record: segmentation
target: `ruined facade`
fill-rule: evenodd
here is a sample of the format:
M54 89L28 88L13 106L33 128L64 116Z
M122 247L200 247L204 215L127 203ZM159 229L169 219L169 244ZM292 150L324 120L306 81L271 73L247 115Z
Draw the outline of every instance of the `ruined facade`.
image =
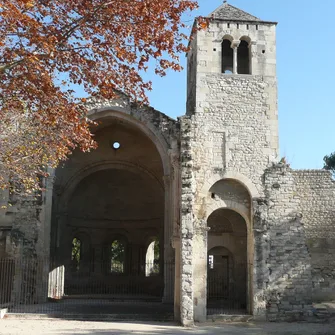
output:
M175 318L186 325L205 320L208 314L225 313L248 314L260 319L277 320L307 319L313 316L312 301L335 298L335 184L329 173L321 170L293 170L283 161L279 161L276 65L276 23L264 21L226 3L212 13L209 28L194 34L188 55L187 82L187 113L176 121L151 108L132 105L126 97L116 101L89 101L91 119L98 122L93 130L99 149L86 154L75 151L68 161L51 173L40 201L18 201L4 195L2 204L12 203L0 215L0 258L31 257L48 260L50 267L37 273L41 282L48 286L48 295L63 296L80 279L86 288L98 279L104 285L115 284L128 286L126 293L131 295L134 278L143 295L156 293L164 303L173 305ZM53 290L52 274L61 271L63 283ZM43 290L38 293L38 302L46 298Z

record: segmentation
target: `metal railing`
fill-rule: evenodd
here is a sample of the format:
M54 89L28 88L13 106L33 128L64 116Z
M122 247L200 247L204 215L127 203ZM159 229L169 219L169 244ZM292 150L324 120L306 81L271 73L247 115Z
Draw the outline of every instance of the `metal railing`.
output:
M235 264L232 267L223 269L221 268L211 270L209 268L207 275L207 315L220 314L246 314L246 294L247 290L246 269L246 264Z
M15 269L15 264L14 260L10 259L0 259L0 307L4 305L9 303L11 300L11 295L13 288Z
M147 302L154 303L160 303L167 291L173 292L173 288L168 290L168 286L174 284L174 263L147 264L140 265L135 269L130 267L118 268L116 272L107 262L81 263L79 269L75 269L69 264L64 264L47 260L25 259L0 259L0 307L8 307L10 312L19 313L66 313L94 311L94 313L118 313L119 308L114 307L121 303L143 303Z

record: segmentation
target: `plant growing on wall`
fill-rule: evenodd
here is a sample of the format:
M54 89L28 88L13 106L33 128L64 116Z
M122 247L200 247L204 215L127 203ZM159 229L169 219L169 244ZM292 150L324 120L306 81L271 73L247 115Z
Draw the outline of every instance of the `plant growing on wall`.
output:
M324 162L324 166L323 168L330 171L335 175L335 152L334 152L329 155L327 155L323 158Z
M39 176L46 175L46 166L55 167L77 147L84 151L88 151L96 146L90 132L85 99L75 95L74 88L79 87L83 92L83 96L96 96L112 100L121 92L129 96L131 100L147 102L146 91L151 89L151 83L143 80L142 75L152 58L155 73L163 77L168 69L180 71L178 54L187 50L185 43L186 37L183 30L182 14L198 7L196 0L19 0L0 0L0 188L10 188L9 179L25 186L25 191L34 191L40 189ZM206 26L205 20L199 19L197 29ZM18 191L15 186L11 188L13 192Z

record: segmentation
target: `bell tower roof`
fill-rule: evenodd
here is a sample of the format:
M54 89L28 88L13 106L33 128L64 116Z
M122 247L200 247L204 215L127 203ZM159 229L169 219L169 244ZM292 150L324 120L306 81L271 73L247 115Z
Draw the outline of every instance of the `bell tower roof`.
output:
M209 17L213 17L213 18L221 20L234 21L246 21L250 22L252 21L257 22L261 22L262 20L240 9L229 4L225 1L224 2L224 3L210 14Z

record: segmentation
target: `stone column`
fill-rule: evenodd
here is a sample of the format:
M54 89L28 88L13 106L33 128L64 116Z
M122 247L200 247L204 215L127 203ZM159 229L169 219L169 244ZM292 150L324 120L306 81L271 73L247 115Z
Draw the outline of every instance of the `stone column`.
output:
M267 265L269 254L268 235L266 221L267 223L267 205L265 199L253 199L253 225L250 229L248 239L253 234L254 242L254 257L253 262L254 266L253 273L253 286L252 291L253 300L248 303L249 307L252 308L251 312L257 320L264 321L266 320L266 294L265 294L267 282L269 277L269 273ZM247 256L250 256L249 251Z
M165 200L164 223L164 288L163 303L172 303L174 294L174 284L172 279L173 277L171 272L173 271L172 264L174 257L174 252L171 245L171 240L173 231L172 218L172 196L171 187L172 179L170 175L167 175L163 177L165 192Z
M180 218L180 231L181 245L180 250L181 256L180 273L181 271L180 290L180 320L183 326L192 326L194 323L193 298L193 257L194 217L193 209L194 201L194 182L192 159L192 152L190 142L190 136L192 132L192 123L190 118L186 116L180 119L181 125L181 193L180 197L181 201Z
M172 241L172 245L175 250L175 261L174 286L174 320L176 321L180 321L180 275L181 277L180 268L180 260L181 256L180 249L181 248L180 243L179 232L176 232L176 234L173 238Z
M94 272L93 270L94 275L99 275L103 273L103 247L100 242L92 241L92 250L94 250L94 256L93 260L94 268Z
M41 235L40 254L38 258L37 271L40 277L39 284L36 286L37 300L40 303L47 301L49 288L49 271L54 269L50 269L50 252L51 230L52 208L53 186L55 173L54 169L48 168L49 177L45 179L45 190L42 194L43 200L43 206L40 218L41 218ZM64 294L64 290L60 290L60 294Z
M256 48L257 42L255 41L251 41L249 45L249 68L250 66L249 72L250 74L254 74L256 68L257 52Z
M197 220L194 231L193 244L193 272L194 282L193 286L194 302L194 320L197 322L205 322L207 318L207 234L208 230L206 221L202 220Z
M238 47L240 43L240 40L235 40L231 42L231 47L233 50L233 74L238 74Z
M142 244L129 243L128 246L128 254L130 257L128 258L130 263L128 264L130 265L129 272L130 275L145 275L145 249Z
M131 275L132 267L132 245L130 241L128 241L128 243L126 247L126 251L125 256L126 254L125 261L125 266L124 264L125 269L124 270L126 275Z
M173 271L172 275L173 275L172 279L174 282L174 318L176 321L180 321L180 261L181 257L180 248L180 197L181 189L180 166L180 150L177 138L172 144L172 149L170 154L172 170L171 174L173 178L171 185L172 185L171 205L172 213L172 218L171 224L173 233L171 239L171 245L173 249L174 259Z

